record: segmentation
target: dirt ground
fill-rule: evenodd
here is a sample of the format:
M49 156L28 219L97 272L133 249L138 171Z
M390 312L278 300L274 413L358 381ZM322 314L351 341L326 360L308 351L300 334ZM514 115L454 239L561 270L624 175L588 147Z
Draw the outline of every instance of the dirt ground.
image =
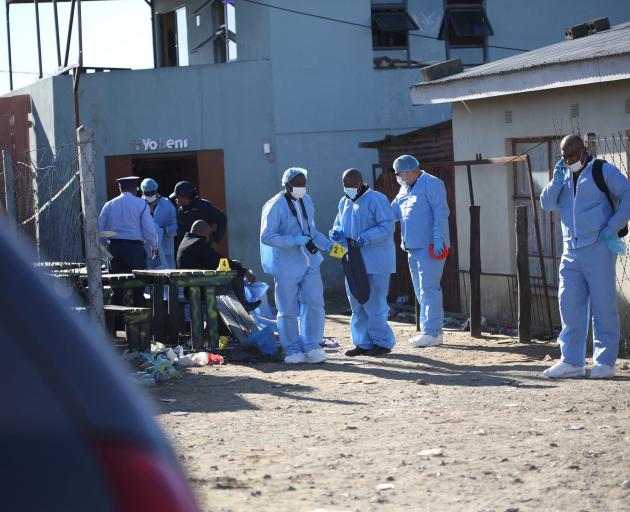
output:
M329 360L324 364L290 366L272 363L187 369L184 378L151 388L158 420L175 448L205 511L325 511L416 510L517 511L550 510L590 511L630 510L630 372L627 360L619 360L617 379L610 381L549 381L540 372L559 356L558 347L552 344L519 345L515 339L499 336L471 339L467 333L446 330L444 346L421 349L408 347L407 339L415 333L412 324L392 323L399 343L391 354L381 358L347 358L342 353L351 346L347 316L327 316L326 335L336 338L342 347L329 351Z

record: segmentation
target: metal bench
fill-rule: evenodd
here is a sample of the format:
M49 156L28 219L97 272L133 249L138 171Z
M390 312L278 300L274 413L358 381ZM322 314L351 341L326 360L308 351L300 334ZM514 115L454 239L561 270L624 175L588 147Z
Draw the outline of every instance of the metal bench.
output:
M126 338L130 351L144 351L150 346L151 326L151 309L139 307L112 305L104 305L105 310L106 324L108 330L115 338L116 332L116 318L122 316L124 320Z

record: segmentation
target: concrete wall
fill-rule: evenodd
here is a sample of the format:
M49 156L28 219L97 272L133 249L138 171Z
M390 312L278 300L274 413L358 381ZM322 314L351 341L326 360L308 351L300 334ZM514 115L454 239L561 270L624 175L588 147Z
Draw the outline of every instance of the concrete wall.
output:
M470 159L480 152L486 157L503 156L511 152L511 139L528 137L555 136L554 119L562 133L570 133L578 123L578 119L570 119L571 104L579 104L579 124L582 133L593 132L605 137L620 131L625 134L630 128L630 114L625 113L625 101L630 98L630 83L626 80L597 85L591 85L486 99L467 102L468 109L460 103L453 104L454 155L456 160ZM481 236L482 268L483 272L515 273L515 252L513 182L513 172L511 166L481 166L472 168L476 203L481 206ZM455 178L458 218L459 264L462 269L469 269L469 248L468 183L465 168L457 168ZM487 316L502 316L505 309L505 291L498 285L482 306ZM506 110L512 111L512 123L505 123Z

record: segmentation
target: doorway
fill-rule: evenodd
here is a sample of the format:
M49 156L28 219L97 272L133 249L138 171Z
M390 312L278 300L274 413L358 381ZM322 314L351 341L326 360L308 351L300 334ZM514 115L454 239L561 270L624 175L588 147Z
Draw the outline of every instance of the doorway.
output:
M132 175L142 178L152 178L158 182L160 194L167 197L173 192L176 183L180 181L189 181L196 186L200 197L206 199L226 213L225 180L222 150L208 150L193 152L143 155L119 155L106 157L107 195L108 200L120 194L115 180L121 177ZM227 234L218 246L220 254L228 255L228 238Z

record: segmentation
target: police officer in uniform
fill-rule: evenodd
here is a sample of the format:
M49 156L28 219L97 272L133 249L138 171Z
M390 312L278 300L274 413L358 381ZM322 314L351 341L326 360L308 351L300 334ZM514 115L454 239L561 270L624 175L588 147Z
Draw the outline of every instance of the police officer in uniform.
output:
M111 231L115 233L109 240L108 250L113 257L109 264L109 272L114 273L129 273L133 270L146 268L144 241L150 246L153 259L158 257L159 238L147 202L136 196L139 177L129 176L117 180L121 195L105 203L99 217L99 231ZM142 289L134 290L134 305L139 306L143 305ZM122 290L115 290L113 302L117 304L122 304Z

